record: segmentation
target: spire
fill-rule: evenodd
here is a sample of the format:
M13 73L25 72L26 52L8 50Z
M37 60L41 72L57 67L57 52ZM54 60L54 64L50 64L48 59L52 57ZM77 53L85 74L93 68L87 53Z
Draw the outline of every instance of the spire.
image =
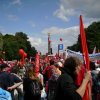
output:
M48 54L52 54L51 42L50 32L49 34L48 32Z

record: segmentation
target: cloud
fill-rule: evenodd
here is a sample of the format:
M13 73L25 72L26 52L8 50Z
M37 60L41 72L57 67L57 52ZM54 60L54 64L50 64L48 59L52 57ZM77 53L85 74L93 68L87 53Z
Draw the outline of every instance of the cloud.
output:
M45 28L42 32L42 33L47 34L47 33L56 34L63 35L67 35L71 34L79 32L78 33L80 32L76 31L78 30L79 26L75 26L73 27L67 28L63 28L55 27Z
M47 33L56 34L60 31L60 28L53 26L55 27L45 28L42 32L42 33L47 34ZM58 32L58 30L59 30L59 31Z
M31 45L35 47L37 51L42 51L43 55L44 54L46 53L48 49L47 43L48 42L44 41L44 39L36 37L30 37L29 35L29 40L31 44Z
M21 5L21 0L13 0L11 4L14 5Z
M73 15L78 16L81 14L85 16L85 17L92 18L100 18L100 9L99 11L100 7L100 0L60 0L60 5L58 9L54 12L54 15L64 21L69 21L71 16L75 16Z
M29 36L29 41L30 41L32 46L37 46L41 45L42 41L42 39L40 38L35 38L37 37L34 38Z
M57 50L57 47L59 43L59 41L57 41L61 38L60 37L63 39L62 43L64 44L64 48L68 47L66 46L71 46L77 42L79 33L80 33L79 30L79 26L72 26L74 27L64 28L55 27L45 28L42 32L42 33L47 34L47 33L51 33L52 47L54 52L58 51ZM87 23L83 25L85 26L86 27L90 24Z
M65 9L64 5L61 4L59 9L54 12L54 15L59 18L62 19L62 20L67 22L68 20L69 22L69 18L68 17L75 14L75 13L74 9Z
M58 41L60 37L63 39L62 43L64 44L64 48L67 48L65 47L70 46L76 43L77 41L77 40L79 33L79 26L72 26L74 27L65 28L53 27L47 28L42 31L42 33L46 34L47 33L51 33L52 46L54 54L57 50L57 47L59 43L59 41Z
M7 17L9 20L16 21L19 19L16 15L10 14L8 15L7 16Z

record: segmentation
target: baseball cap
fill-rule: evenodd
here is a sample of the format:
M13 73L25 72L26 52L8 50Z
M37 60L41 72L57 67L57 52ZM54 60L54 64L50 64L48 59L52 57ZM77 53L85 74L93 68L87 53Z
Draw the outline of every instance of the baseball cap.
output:
M62 67L63 65L60 61L56 63L55 66L58 67Z
M64 65L60 62L57 63L59 67L62 67Z

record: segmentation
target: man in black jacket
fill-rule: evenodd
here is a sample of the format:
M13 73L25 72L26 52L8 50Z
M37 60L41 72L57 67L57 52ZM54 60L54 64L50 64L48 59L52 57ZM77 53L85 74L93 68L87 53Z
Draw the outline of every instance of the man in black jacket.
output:
M57 85L55 93L54 100L82 100L82 98L84 95L86 88L86 87L88 83L91 78L91 75L89 71L86 73L82 83L80 87L77 88L76 84L75 83L75 82L77 75L79 72L81 68L81 62L78 58L74 57L70 57L66 59L64 64L64 68L62 70L62 75L58 78Z
M4 89L10 92L12 97L12 100L16 100L14 98L14 89L20 85L21 83L22 85L22 80L18 77L15 75L8 72L7 71L7 70L9 66L6 64L4 63L0 65L0 83L1 81L3 85L3 89Z

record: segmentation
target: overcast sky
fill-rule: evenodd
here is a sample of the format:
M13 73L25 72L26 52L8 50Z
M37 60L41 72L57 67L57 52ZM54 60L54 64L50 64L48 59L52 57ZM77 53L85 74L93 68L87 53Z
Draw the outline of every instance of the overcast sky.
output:
M10 34L14 34L17 32L23 32L27 34L32 45L33 46L39 51L40 51L44 54L48 52L48 41L47 34L50 33L51 33L51 41L52 45L53 53L56 53L57 51L58 44L60 43L60 38L64 39L62 41L62 42L64 45L64 49L68 46L70 46L77 42L77 37L79 34L79 16L82 15L83 17L84 26L86 27L95 21L100 21L100 0L0 0L0 32L4 34L8 33Z

